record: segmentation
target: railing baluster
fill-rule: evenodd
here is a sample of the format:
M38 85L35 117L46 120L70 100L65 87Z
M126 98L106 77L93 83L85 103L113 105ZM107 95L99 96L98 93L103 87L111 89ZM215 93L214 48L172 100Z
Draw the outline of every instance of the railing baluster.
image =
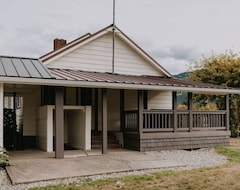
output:
M162 128L160 122L160 112L157 117L158 119L158 128Z
M155 127L153 127L154 125L154 115L156 114L151 114L152 116L152 117L151 121L152 119L151 124L151 129Z
M159 128L158 119L158 113L155 113L155 122L154 126L155 124L154 128L158 129Z
M147 128L150 128L151 124L151 114L148 114L148 124Z

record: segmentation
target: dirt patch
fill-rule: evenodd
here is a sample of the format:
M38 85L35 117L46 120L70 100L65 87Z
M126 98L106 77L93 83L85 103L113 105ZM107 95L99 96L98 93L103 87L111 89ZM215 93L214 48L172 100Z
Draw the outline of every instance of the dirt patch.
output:
M138 189L142 190L149 189L168 189L175 190L180 189L199 190L206 189L213 190L217 189L221 190L230 189L240 189L240 183L239 179L240 173L240 164L233 164L233 165L215 168L209 169L203 169L188 171L184 171L178 172L169 176L159 176L154 174L140 178L136 177L137 178L129 180L127 179L121 179L116 181L108 182L105 184L97 184L93 186L89 187L85 187L82 189L103 189L107 190L116 189Z
M239 147L240 149L240 138L231 138L229 144L231 146L235 147Z

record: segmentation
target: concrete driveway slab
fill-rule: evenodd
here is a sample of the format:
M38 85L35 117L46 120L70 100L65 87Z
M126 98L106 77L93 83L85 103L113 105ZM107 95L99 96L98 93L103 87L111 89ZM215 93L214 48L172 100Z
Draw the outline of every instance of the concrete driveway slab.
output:
M171 161L160 160L153 156L139 152L131 151L114 151L104 155L100 155L93 152L91 153L89 152L85 154L85 157L81 152L80 156L75 156L67 153L67 158L61 159L56 159L52 157L45 157L39 155L39 158L32 159L32 158L26 155L21 157L21 156L10 157L11 166L6 168L9 176L13 184L25 183L29 183L38 181L55 179L73 177L89 176L93 175L109 173L122 172L136 170L159 168L174 167L178 167L183 166L183 164Z

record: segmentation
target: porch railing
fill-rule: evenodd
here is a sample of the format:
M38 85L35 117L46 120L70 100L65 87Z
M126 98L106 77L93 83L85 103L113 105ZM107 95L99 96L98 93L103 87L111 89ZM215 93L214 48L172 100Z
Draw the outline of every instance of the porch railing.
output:
M225 111L213 111L209 112L201 111L194 111L193 114L193 128L196 129L204 129L208 128L221 129L225 129L227 124L226 119L227 112Z
M178 131L185 131L194 130L202 130L206 129L211 130L226 130L227 124L227 111L223 110L219 111L192 111L186 110L182 111L178 110L176 114L176 128L174 128L174 110L143 110L143 121L142 132L170 132L175 130ZM134 110L135 111L125 111L125 131L138 131L138 112ZM190 117L192 117L191 120L191 126L190 123Z
M144 110L143 113L143 132L149 131L173 131L173 111L171 110Z

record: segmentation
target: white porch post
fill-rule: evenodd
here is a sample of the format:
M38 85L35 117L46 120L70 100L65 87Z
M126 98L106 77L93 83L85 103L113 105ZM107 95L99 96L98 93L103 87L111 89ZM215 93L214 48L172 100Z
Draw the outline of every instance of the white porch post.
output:
M3 123L3 118L4 102L3 103L4 95L4 87L3 83L0 83L0 147L3 147L3 135L4 137L3 132L3 126L4 128Z
M47 126L46 132L47 130L47 140L46 151L49 152L53 152L53 126L54 128L53 123L54 118L53 114L54 106L46 106L47 112L47 124L46 128Z

